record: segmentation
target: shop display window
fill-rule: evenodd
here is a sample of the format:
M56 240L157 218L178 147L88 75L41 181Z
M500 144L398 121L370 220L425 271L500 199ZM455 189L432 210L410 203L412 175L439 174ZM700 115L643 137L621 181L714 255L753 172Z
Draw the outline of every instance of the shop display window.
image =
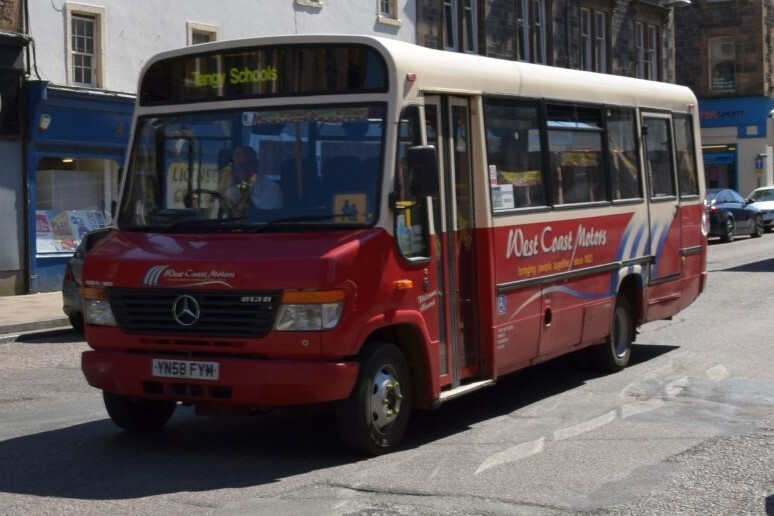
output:
M45 158L38 162L35 180L35 194L36 254L41 255L73 252L85 234L92 230L111 224L112 205L117 195L118 165L114 160L90 159L72 159L64 158Z

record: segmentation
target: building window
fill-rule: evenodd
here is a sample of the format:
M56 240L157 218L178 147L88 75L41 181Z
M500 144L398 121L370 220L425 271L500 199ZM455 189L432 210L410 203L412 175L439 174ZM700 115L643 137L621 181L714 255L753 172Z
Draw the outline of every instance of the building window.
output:
M398 16L397 1L399 0L377 0L377 8L378 12L377 17L377 21L384 24L396 26L401 26L401 21Z
M592 58L593 54L592 49L591 11L588 9L582 8L580 13L581 37L580 51L581 51L580 69L589 71L593 69Z
M547 39L546 28L546 13L545 0L517 0L517 28L518 34L517 47L517 59L523 61L548 64L547 60L546 43Z
M188 45L194 45L217 41L218 32L219 28L217 26L191 22L187 22L187 39Z
M96 86L96 77L95 68L96 64L95 43L95 27L96 23L94 17L75 15L71 19L72 76L74 83L79 85Z
M104 12L103 8L67 3L67 57L68 83L73 85L99 88L103 87L102 72L104 65L102 57L102 33L101 29Z
M595 11L594 38L594 71L605 73L607 72L607 49L608 45L607 36L607 14L603 12Z
M604 12L581 8L581 43L580 47L581 55L581 69L603 73L607 72L608 39L607 36L607 14Z
M477 12L475 0L443 0L444 30L445 49L455 51L473 53L477 53L478 49L477 38Z
M649 78L653 80L660 80L659 68L660 64L659 55L659 51L660 47L659 42L659 29L653 25L648 25L647 29L648 39L648 50L649 56L648 60L650 68L648 75Z
M636 22L635 26L636 64L636 77L644 79L657 80L659 79L659 31L658 27L640 22Z
M709 52L710 90L717 92L727 92L736 90L735 71L735 60L736 56L735 47L735 40L731 37L714 37L709 40Z

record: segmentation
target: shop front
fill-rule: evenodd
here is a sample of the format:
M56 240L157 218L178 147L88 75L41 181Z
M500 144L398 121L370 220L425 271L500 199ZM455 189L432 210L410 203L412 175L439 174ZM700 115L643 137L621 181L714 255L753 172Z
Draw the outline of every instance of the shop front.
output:
M128 139L134 102L133 95L58 86L42 81L28 82L29 117L29 138L26 150L26 164L28 181L29 273L29 292L57 291L61 288L65 265L84 235L90 231L110 224L113 207L117 198L119 176Z
M774 106L774 99L766 97L729 97L727 98L701 99L699 103L706 182L708 188L730 188L738 191L744 196L757 187L774 184L774 177L772 147L772 119L770 115Z

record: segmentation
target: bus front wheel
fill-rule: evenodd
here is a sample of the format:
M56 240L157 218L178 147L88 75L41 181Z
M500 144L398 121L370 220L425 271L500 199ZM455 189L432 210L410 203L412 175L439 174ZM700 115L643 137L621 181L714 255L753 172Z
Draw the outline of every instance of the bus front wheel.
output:
M617 297L612 319L610 333L604 343L591 348L591 356L594 367L602 372L618 372L627 366L631 356L631 345L634 339L635 331L634 319L629 300L624 294Z
M392 343L372 342L367 344L361 357L358 380L349 398L340 402L337 407L336 417L339 434L344 444L355 451L376 455L390 451L394 448L403 436L407 427L411 405L411 381L407 362L402 352Z
M103 391L103 398L106 409L112 421L118 426L132 433L148 432L159 430L171 418L177 403L154 400L139 400Z

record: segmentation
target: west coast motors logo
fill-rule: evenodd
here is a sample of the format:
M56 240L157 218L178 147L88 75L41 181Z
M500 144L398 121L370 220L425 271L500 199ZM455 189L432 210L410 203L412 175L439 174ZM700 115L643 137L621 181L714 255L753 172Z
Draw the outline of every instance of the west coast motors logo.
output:
M143 281L143 285L150 286L166 286L171 285L188 287L218 284L229 288L233 288L230 282L235 278L235 273L218 270L199 270L191 268L175 268L168 265L157 265L150 268L145 274Z

